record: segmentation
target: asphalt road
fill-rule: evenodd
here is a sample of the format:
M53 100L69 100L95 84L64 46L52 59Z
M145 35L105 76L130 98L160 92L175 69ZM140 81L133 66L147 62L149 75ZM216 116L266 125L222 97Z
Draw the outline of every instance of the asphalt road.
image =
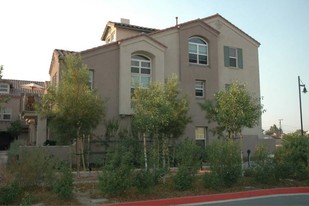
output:
M308 206L309 204L309 194L307 193L305 194L292 194L278 195L266 196L250 198L238 199L231 200L225 201L221 201L202 203L186 204L186 206L219 206L217 205L224 206L276 206Z

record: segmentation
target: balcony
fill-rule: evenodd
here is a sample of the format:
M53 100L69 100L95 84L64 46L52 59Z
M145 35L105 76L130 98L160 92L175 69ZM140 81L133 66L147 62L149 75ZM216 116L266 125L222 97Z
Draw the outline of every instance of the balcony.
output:
M40 102L41 98L39 95L35 94L26 94L22 97L21 102L22 100L22 110L21 114L23 119L27 120L32 119L36 119L37 115L36 111L35 110L35 104Z

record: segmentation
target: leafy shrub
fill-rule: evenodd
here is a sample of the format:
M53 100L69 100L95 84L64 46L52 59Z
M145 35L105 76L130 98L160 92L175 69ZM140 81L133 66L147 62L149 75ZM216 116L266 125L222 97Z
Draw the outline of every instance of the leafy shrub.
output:
M53 176L57 167L57 163L56 159L49 155L49 153L45 151L41 148L32 148L31 150L27 149L22 149L20 152L20 156L19 160L10 164L10 169L17 179L23 188L24 187L51 186L53 182Z
M59 166L59 170L56 175L53 186L53 190L57 195L59 197L63 199L67 199L72 197L73 193L74 186L73 183L73 177L72 172L70 168L68 165L62 164Z
M178 165L178 171L176 174L173 178L173 180L174 188L178 190L186 190L191 188L195 179L195 175L200 164L201 153L200 148L191 140L187 139L178 145L176 152L176 156Z
M12 182L12 183L1 188L0 189L0 204L3 205L8 205L13 203L17 198L21 196L22 192L22 190L19 184L16 181Z
M203 183L205 188L217 189L224 186L224 184L223 179L218 176L217 174L213 173L205 173L203 177Z
M128 189L132 186L133 172L132 166L134 163L134 156L132 151L130 148L130 144L131 143L124 139L119 142L119 144L114 146L110 146L108 152L105 166L104 167L102 173L99 177L99 185L100 189L103 193L116 195L122 193Z
M290 135L285 137L284 137L282 145L275 153L275 158L276 174L278 178L293 178L301 180L309 179L309 138L304 136L294 135Z
M192 174L192 172L189 168L182 166L180 166L176 174L173 178L173 180L174 188L181 191L191 189L195 178L194 179L194 174Z
M126 167L123 166L116 169L114 171L110 170L103 170L103 172L101 176L100 174L99 181L99 187L102 192L106 194L114 195L118 195L130 188L132 184L132 173L130 170L130 168Z
M140 192L144 193L148 193L152 187L156 184L156 181L157 177L155 172L152 172L144 170L140 170L135 173L134 184L138 190Z
M32 205L37 201L29 192L25 192L21 200L20 206L21 205Z
M242 174L241 151L238 143L230 141L220 140L215 140L206 148L207 156L210 166L211 173L212 173L217 177L221 179L225 186L231 186L237 182L241 178Z
M25 144L27 143L23 140L17 140L13 141L10 145L8 152L8 163L7 161L9 168L12 163L13 166L11 167L15 167L14 166L18 160L21 152L20 147L21 146L27 145Z
M275 168L273 158L271 158L269 153L267 152L267 148L263 145L259 145L258 144L257 149L253 157L254 161L254 163L252 167L252 175L257 182L266 184L264 183L270 184L275 182L276 181Z
M181 167L185 167L189 168L195 173L198 168L200 164L201 158L202 153L201 155L200 147L195 144L192 140L186 139L181 143L179 144L176 150L176 154L177 162Z

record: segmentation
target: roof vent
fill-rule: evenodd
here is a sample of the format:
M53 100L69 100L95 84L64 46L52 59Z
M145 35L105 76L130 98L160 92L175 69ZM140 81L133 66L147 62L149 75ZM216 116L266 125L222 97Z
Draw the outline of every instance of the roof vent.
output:
M126 24L130 24L130 19L121 18L120 22L121 20L121 23Z

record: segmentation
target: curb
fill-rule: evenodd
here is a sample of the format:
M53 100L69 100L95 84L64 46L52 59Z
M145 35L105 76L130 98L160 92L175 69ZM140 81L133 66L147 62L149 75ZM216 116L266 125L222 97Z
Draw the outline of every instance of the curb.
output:
M162 206L175 205L187 204L207 202L222 201L238 199L245 198L259 197L263 196L278 195L290 194L307 193L309 194L309 187L294 187L290 188L277 188L273 189L253 190L241 192L216 194L212 195L193 196L174 198L151 200L142 201L128 202L109 204L104 204L104 206L120 206L127 205L125 206L148 205L158 205Z

